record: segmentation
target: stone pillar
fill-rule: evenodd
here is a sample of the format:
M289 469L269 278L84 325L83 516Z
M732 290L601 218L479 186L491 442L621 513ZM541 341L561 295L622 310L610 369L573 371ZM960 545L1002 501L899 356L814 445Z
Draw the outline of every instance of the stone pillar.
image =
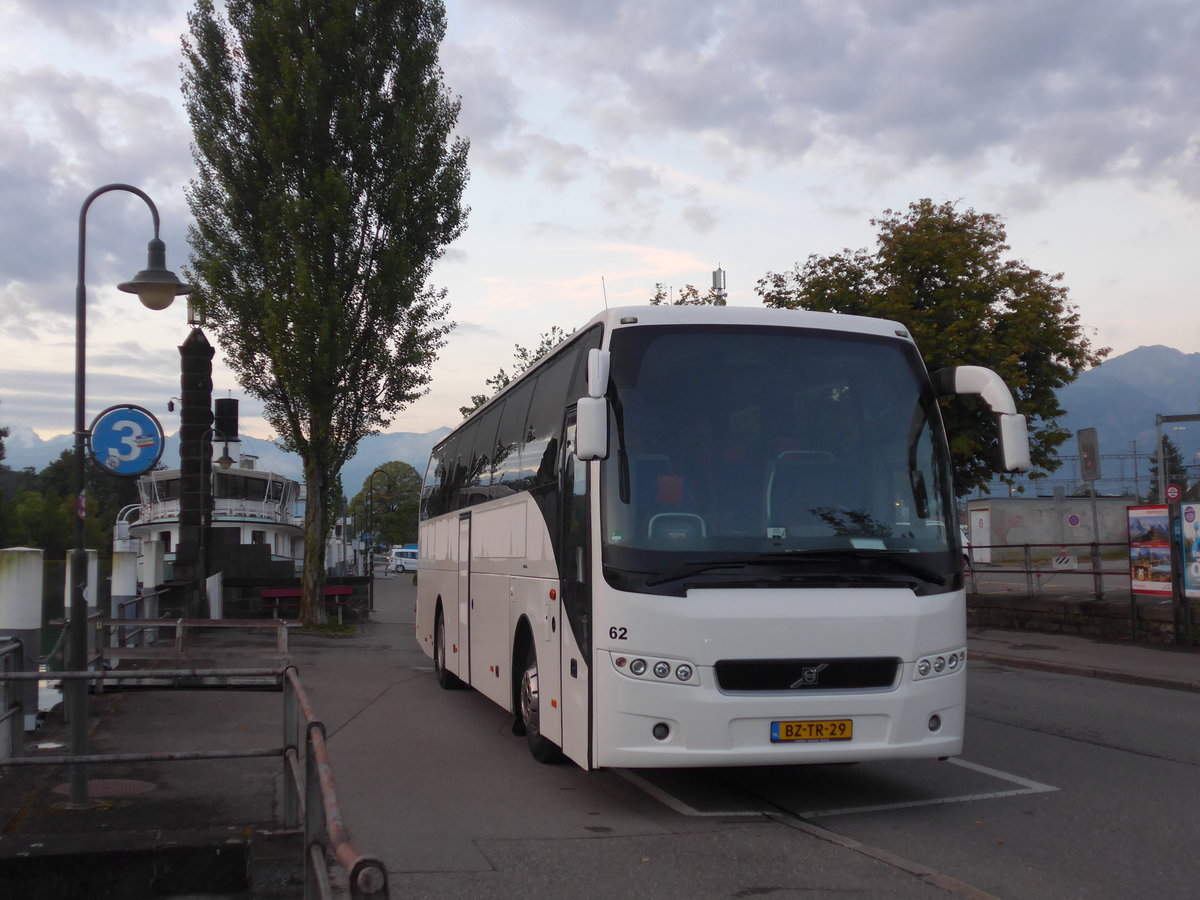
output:
M202 617L202 585L207 576L207 533L211 515L212 403L212 361L215 351L199 327L193 329L179 350L181 358L180 452L181 484L179 541L175 551L174 582L186 582L183 610L187 617Z
M98 609L98 572L99 568L98 551L90 549L85 551L86 559L87 585L84 592L89 617ZM69 620L71 616L70 602L71 590L71 568L68 564L64 577L64 597L67 598L64 607L64 618Z

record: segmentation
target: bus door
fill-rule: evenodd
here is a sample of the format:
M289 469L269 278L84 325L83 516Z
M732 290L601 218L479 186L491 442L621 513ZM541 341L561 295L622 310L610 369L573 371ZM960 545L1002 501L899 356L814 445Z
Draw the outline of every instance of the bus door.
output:
M457 641L458 654L452 671L456 671L459 677L467 683L471 683L470 658L470 601L471 579L471 517L469 513L460 516L458 534L458 585ZM454 632L448 630L447 637L450 638Z
M559 646L561 650L562 748L567 756L586 768L590 766L590 740L591 604L588 481L588 463L579 460L575 455L576 413L573 408L567 411L561 470L560 552L561 621Z

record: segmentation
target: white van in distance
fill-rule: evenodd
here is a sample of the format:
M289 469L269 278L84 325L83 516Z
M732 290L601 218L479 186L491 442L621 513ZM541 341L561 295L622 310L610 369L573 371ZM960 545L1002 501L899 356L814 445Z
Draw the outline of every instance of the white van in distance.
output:
M418 548L392 547L388 557L386 571L391 572L403 573L418 570Z

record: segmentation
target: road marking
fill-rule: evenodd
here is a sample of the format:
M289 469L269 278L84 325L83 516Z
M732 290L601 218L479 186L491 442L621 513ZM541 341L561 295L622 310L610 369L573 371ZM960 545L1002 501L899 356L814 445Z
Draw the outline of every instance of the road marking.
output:
M1057 787L1047 785L1009 773L959 759L948 759L947 763L987 775L996 779L1020 785L1020 789L953 796L916 801L839 809L797 812L796 815L804 819L857 813L885 811L982 800L998 799L1015 796L1058 791Z
M682 815L695 817L742 816L764 816L764 810L732 811L703 811L697 810L674 795L669 793L630 771L625 769L619 769L615 772L621 777L650 796Z
M1016 796L1059 791L1058 788L995 769L959 759L949 759L948 763L1003 781L1018 785L1016 789L934 798L923 800L865 806L790 812L790 814L805 819L862 813L886 811L982 800L998 799ZM696 809L681 799L629 770L617 769L616 773L642 791L680 814L691 817L758 816L773 814L781 808L772 803L774 809L702 811Z

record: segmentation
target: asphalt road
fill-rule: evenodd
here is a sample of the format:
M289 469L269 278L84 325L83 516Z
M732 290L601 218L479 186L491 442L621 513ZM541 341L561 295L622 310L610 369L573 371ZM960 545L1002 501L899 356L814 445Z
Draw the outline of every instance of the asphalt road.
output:
M316 701L329 727L335 761L354 759L353 766L336 768L343 813L361 848L386 860L394 897L510 896L833 897L837 896L1059 898L1192 897L1198 894L1195 858L1200 837L1200 695L972 662L967 747L961 759L815 767L584 772L571 765L543 766L532 761L503 711L473 691L441 691L411 637L411 588L383 591L376 646L354 656L355 673L339 672L337 691L323 689L314 667Z

